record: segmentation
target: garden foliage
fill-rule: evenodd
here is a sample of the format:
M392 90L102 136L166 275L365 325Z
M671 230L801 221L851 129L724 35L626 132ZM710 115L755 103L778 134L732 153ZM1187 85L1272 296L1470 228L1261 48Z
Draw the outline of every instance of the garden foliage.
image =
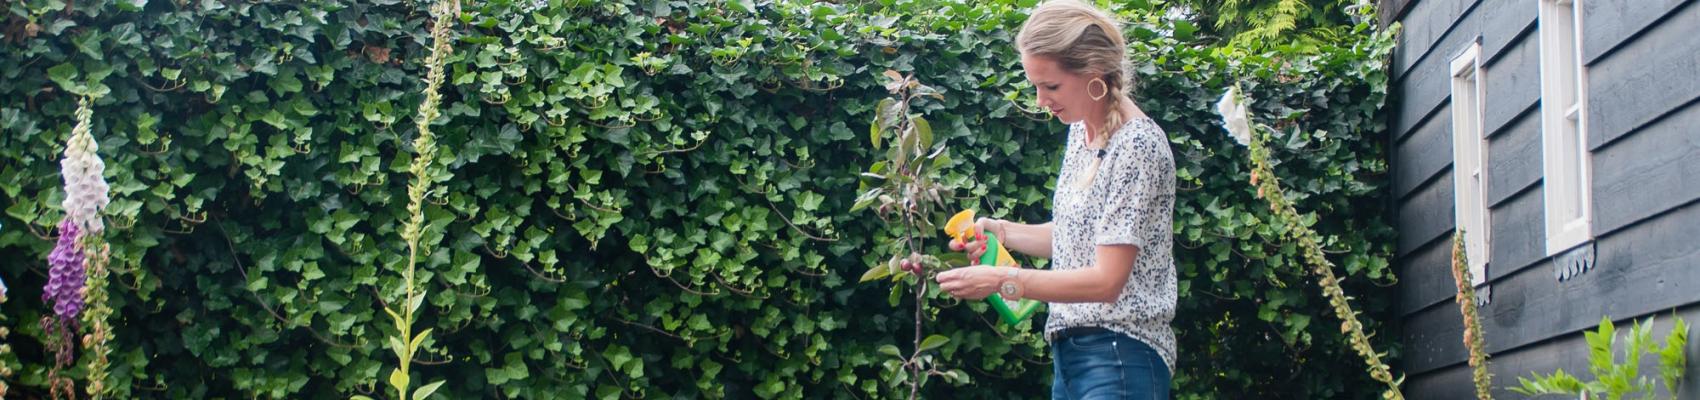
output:
M914 104L948 152L946 209L976 208L985 216L1045 222L1065 128L1036 111L1011 41L1033 0L896 0L856 1L496 0L462 4L446 69L424 218L417 277L427 295L413 328L433 330L411 368L414 382L446 382L437 393L451 398L522 397L888 398L908 395L886 384L881 347L912 343L914 299L889 300L889 287L855 284L862 272L890 256L875 247L897 233L865 212L851 212L860 175L877 153L867 136L890 69L926 82L944 98ZM57 163L83 93L93 98L93 128L112 188L105 236L111 247L109 395L118 398L388 396L382 382L395 361L385 339L398 334L382 308L402 300L409 171L431 37L427 1L309 0L291 2L18 0L0 8L0 203L4 208L0 272L9 286L11 395L43 394L51 358L36 320L52 309L38 300L62 198ZM1387 223L1384 105L1390 38L1362 25L1342 42L1299 51L1255 53L1195 37L1191 24L1136 5L1122 8L1139 86L1134 98L1169 132L1177 163L1176 258L1180 281L1178 394L1185 398L1370 398L1386 389L1369 378L1303 268L1301 251L1283 239L1247 181L1246 151L1223 135L1211 103L1236 81L1275 132L1274 169L1356 300L1377 349L1393 349L1389 287L1392 231ZM1037 322L1000 332L977 301L943 305L925 331L949 339L935 350L942 368L966 370L968 385L930 384L924 398L1043 397L1051 372ZM83 380L81 366L61 373Z

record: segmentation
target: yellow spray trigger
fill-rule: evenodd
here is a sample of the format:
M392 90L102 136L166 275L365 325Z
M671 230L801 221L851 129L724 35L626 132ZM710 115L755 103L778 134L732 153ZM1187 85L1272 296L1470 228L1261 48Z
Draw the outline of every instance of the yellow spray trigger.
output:
M1003 322L1008 325L1013 325L1031 316L1041 306L1041 302L1025 299L1014 301L1005 300L1000 294L994 293L985 299L999 314ZM986 231L985 238L987 251L981 256L978 264L1014 268L1019 268L1013 257L995 234ZM953 215L944 226L946 233L959 243L966 244L968 240L974 239L974 226L975 212L971 209L967 209Z
M976 239L974 227L975 211L970 208L957 213L948 220L944 227L946 233L959 243L965 244L971 240ZM980 265L1006 266L1016 266L1014 258L995 236L987 232L987 251L979 262Z

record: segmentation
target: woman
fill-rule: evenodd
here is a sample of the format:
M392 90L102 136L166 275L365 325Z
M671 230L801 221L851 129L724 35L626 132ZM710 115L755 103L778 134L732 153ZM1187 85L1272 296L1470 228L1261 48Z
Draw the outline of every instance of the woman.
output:
M995 292L1007 298L1024 298L1050 302L1045 336L1051 344L1054 363L1053 399L1139 398L1168 398L1176 343L1170 325L1176 305L1176 274L1171 255L1174 194L1174 165L1166 134L1127 96L1130 83L1123 38L1115 21L1099 9L1071 0L1044 3L1033 11L1016 39L1027 79L1037 88L1038 103L1068 125L1068 137L1053 200L1053 221L1041 224L1026 224L994 219L976 220L976 229L996 234L1011 251L1052 259L1050 270L974 266L946 271L936 277L942 289L961 299L981 299ZM986 249L983 240L951 244L952 249L968 251L974 260Z

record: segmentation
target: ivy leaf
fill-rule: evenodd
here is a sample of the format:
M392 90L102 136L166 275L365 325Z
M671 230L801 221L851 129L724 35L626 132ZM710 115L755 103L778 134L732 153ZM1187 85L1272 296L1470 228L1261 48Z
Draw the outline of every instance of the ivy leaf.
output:
M737 11L745 13L753 13L755 10L755 5L753 0L731 0L726 3Z
M1176 20L1174 24L1174 36L1177 40L1186 41L1190 41L1194 39L1194 33L1198 31L1198 27L1191 22L1183 19L1181 20Z
M147 4L147 0L121 0L116 3L120 10L128 12L135 12L142 11Z
M82 88L81 84L75 81L79 74L76 66L70 62L66 62L51 67L47 70L49 78L62 88L73 91L80 90L75 88Z

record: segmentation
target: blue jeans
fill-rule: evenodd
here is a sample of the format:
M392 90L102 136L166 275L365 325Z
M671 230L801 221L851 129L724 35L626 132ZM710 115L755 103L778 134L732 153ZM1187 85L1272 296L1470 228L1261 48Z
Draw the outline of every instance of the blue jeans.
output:
M1057 339L1051 344L1054 363L1052 399L1057 400L1144 399L1169 399L1171 374L1160 355L1146 343L1123 334L1112 332L1103 332Z

